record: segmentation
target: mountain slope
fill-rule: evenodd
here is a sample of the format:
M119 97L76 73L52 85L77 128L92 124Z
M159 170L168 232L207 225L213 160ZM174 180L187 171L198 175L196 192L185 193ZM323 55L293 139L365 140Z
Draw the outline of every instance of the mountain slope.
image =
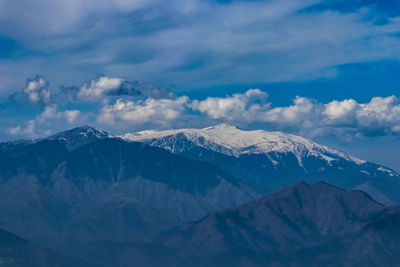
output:
M92 127L88 125L83 126L79 127L73 129L61 132L46 138L46 140L58 140L64 143L68 151L70 151L81 146L103 139L113 137L112 135L98 128Z
M398 193L400 189L399 175L394 171L379 165L364 161L298 136L276 132L268 132L260 130L254 131L245 131L227 123L202 129L186 129L163 131L146 131L124 135L123 139L144 142L150 145L166 149L176 154L183 155L190 158L203 160L215 164L225 171L239 178L261 194L272 192L300 180L311 182L323 180L335 185L349 189L358 188L369 193L382 203L389 204L400 201L400 197Z
M132 260L136 257L138 266L153 266L157 265L170 266L396 266L400 259L397 252L400 245L399 236L400 210L398 206L388 208L376 202L362 191L348 191L320 182L310 185L301 182L238 208L230 209L211 214L200 220L171 230L159 235L149 242L126 252Z
M37 246L15 235L3 230L0 230L0 266L15 267L52 267L91 266L78 260L58 255L55 253Z
M211 212L225 208L237 206L255 199L258 195L235 178L210 163L185 158L162 149L135 142L125 141L93 128L82 127L22 145L13 146L9 143L6 150L0 151L0 201L0 227L43 245L78 256L95 255L92 259L96 261L98 257L91 251L93 243L131 242L142 239L186 221L200 218Z

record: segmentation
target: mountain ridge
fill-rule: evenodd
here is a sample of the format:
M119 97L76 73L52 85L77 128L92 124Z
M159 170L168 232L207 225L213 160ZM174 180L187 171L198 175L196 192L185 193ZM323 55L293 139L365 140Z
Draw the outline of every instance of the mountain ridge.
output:
M267 132L262 130L246 131L229 124L222 124L201 129L184 129L160 131L146 131L126 134L120 137L130 140L144 142L150 145L166 149L176 154L195 159L207 161L216 165L225 171L240 178L244 182L262 194L269 193L289 185L298 180L304 180L311 183L320 180L348 189L358 188L367 192L383 203L390 204L400 201L400 197L397 193L400 188L400 174L384 166L361 160L350 155L316 143L300 136L278 132Z
M400 222L400 206L386 207L378 203L365 193L357 190L347 191L320 181L310 185L302 181L242 206L213 213L197 221L186 224L159 234L145 244L140 244L130 250L130 259L139 258L138 266L230 266L394 266L400 257L395 251L400 245L398 238L400 231L395 226L393 239L388 237L392 232L386 227ZM381 242L381 238L390 238L389 246ZM369 242L367 246L360 244Z
M339 155L344 158L351 160L359 164L365 163L366 161L353 157L347 154L316 143L303 137L278 131L269 132L262 130L245 131L232 124L225 123L200 129L183 129L160 131L143 131L135 133L128 133L120 137L134 141L139 141L166 137L178 134L184 134L190 140L210 149L230 155L237 156L241 154L251 154L275 152L295 152L298 157L305 151L322 157L328 161L334 160L325 155L321 155L320 151L325 151L330 153ZM210 141L215 143L215 147L211 144L208 146L200 141L201 138L209 139ZM224 147L228 150L218 150L218 146ZM165 146L164 148L171 151L171 147Z
M137 142L127 141L102 132L98 133L88 129L93 136L82 134L82 127L23 145L10 146L0 152L0 181L0 227L43 246L53 248L77 257L88 257L99 265L102 261L97 257L92 258L93 249L102 249L95 244L104 244L136 241L189 220L198 219L213 211L242 204L255 199L259 195L232 176L211 163L192 159L173 154L166 150Z

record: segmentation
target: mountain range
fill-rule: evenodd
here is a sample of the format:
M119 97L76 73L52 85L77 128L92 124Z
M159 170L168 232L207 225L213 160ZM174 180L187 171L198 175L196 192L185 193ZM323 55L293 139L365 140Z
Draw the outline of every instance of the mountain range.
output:
M400 201L399 174L386 167L358 159L347 154L318 144L302 137L277 132L245 131L227 123L203 129L188 129L132 133L117 137L97 128L84 126L65 131L45 138L0 143L0 229L19 236L17 240L29 243L30 254L14 254L19 245L6 248L10 255L20 255L21 266L31 266L26 262L37 262L35 254L48 255L50 262L61 257L74 258L100 266L235 266L262 266L264 262L279 266L284 265L303 266L309 263L308 253L317 257L319 266L348 264L355 265L367 263L356 255L363 255L373 263L384 266L397 260L393 253L399 245L392 237L397 237L398 207L391 205ZM371 247L360 249L365 242ZM335 187L343 187L351 192Z
M4 143L0 152L0 227L6 230L45 246L61 250L78 257L86 253L93 244L136 241L162 230L178 225L182 222L201 218L211 212L230 207L234 207L250 201L259 195L235 178L210 163L189 159L142 143L127 141L109 135L98 129L85 126L42 139L23 142Z
M365 193L357 190L349 192L322 182L317 182L311 185L300 182L240 207L211 214L202 219L162 233L146 243L130 249L128 261L135 261L139 266L274 266L400 266L400 211L400 206L387 207L375 201Z
M238 178L260 194L270 193L301 180L310 183L321 180L348 189L360 189L368 193L380 202L387 204L400 203L400 185L399 181L400 175L392 169L356 158L345 153L316 143L308 139L299 136L277 132L269 132L261 130L251 131L242 130L233 125L227 123L201 129L185 129L161 131L146 131L125 134L121 137L130 140L144 142L150 145L166 149L175 154L182 155L189 158L206 161L215 164L223 170Z

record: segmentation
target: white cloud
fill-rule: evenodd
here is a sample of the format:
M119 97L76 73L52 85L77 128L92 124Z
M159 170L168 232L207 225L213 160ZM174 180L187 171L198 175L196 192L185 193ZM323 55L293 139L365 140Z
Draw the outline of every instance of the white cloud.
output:
M66 123L70 124L87 123L90 117L96 116L98 122L104 125L111 125L124 128L135 125L139 125L147 127L183 127L185 123L200 125L229 121L244 126L249 126L253 124L263 125L271 130L281 130L311 137L333 135L348 139L355 137L400 135L400 107L399 100L396 96L382 97L375 97L366 103L360 103L353 99L335 100L328 103L322 103L310 98L297 96L289 106L274 106L268 100L268 94L258 89L250 89L243 93L234 94L223 97L208 97L204 100L192 99L186 96L177 97L167 89L149 84L140 84L136 82L129 82L125 79L102 76L85 83L80 89L76 88L72 93L86 100L103 102L94 110L84 111L77 109L67 109L56 104L54 99L50 102L50 92L48 88L48 83L43 76L37 76L33 79L29 79L24 90L20 93L13 95L14 99L21 100L24 96L29 103L41 102L43 111L34 118L19 126L8 128L7 132L12 135L37 136L49 129L53 128L52 123ZM108 96L123 96L110 104ZM125 97L137 94L144 92L141 98ZM108 101L98 101L104 98ZM94 111L98 112L95 116Z
M264 117L263 121L276 123L279 124L302 124L306 126L309 125L309 122L316 113L315 110L317 106L311 99L303 97L298 97L293 101L294 105L287 107L277 107L272 109L267 112L265 117Z
M379 128L386 131L399 133L398 129L400 125L400 107L399 100L394 96L384 98L382 97L375 97L368 103L364 104L360 104L360 108L356 114L359 127L373 130L374 129Z
M55 127L57 125L63 124L63 127L65 127L65 121L71 124L75 123L78 119L81 114L80 110L66 110L62 111L58 110L57 105L53 104L53 105L44 106L44 110L33 119L25 122L20 125L13 127L7 129L7 133L11 135L29 137L29 138L42 137L45 135L49 135Z
M118 89L124 81L124 79L120 78L115 78L103 76L95 79L93 79L89 82L84 84L80 89L77 95L78 97L79 98L89 100L97 100L102 98L106 95L113 91L118 90Z
M71 92L76 93L76 97L81 100L103 102L107 102L109 96L136 96L140 95L153 98L173 98L175 97L174 93L167 88L150 83L140 83L137 81L129 81L124 78L100 76L85 83L81 86L77 92Z
M11 135L21 135L34 136L35 134L34 128L35 126L35 121L33 120L29 120L26 125L27 126L23 127L20 125L17 126L12 128L9 128L7 132Z
M42 75L38 75L33 78L28 78L25 88L21 92L10 95L10 100L17 103L24 104L29 104L36 105L34 104L46 105L51 103L51 96L52 98L51 92L48 88L49 84L47 80Z
M325 114L326 114L328 121L335 123L354 124L354 122L357 110L359 109L359 105L355 100L351 99L346 99L348 100L338 101L333 101L327 104L326 103L324 115Z
M177 119L185 113L188 104L189 98L184 96L173 99L158 99L150 98L143 100L133 101L120 98L112 105L105 105L102 109L98 117L98 122L110 125L118 123L133 125L140 124L149 123L166 126L173 120Z
M64 110L64 115L68 123L72 124L73 123L76 121L81 113L79 110L66 110L65 112Z
M305 8L324 1L313 0L232 1L224 4L213 1L190 0L152 1L135 0L93 1L71 0L50 1L46 0L30 1L22 0L18 6L11 0L3 1L4 6L0 11L1 34L16 40L30 51L51 52L51 56L33 61L24 58L16 62L12 61L13 69L38 68L44 73L65 81L65 73L75 78L94 73L116 73L125 77L176 83L178 86L197 87L236 83L293 81L335 76L337 67L344 64L400 58L400 40L396 35L400 30L400 18L387 18L387 24L374 24L372 18L383 15L372 8L343 13L333 10L306 12ZM9 70L10 63L2 60L0 67L5 69L14 82L24 73Z
M309 98L303 97L296 97L293 101L293 105L282 107L275 107L271 108L271 104L266 101L267 95L259 90L255 89L247 91L243 94L235 94L224 98L210 97L205 100L201 101L196 100L192 101L192 108L199 111L213 119L225 120L240 124L267 123L269 128L289 131L308 136L335 135L348 137L363 136L386 135L395 135L400 134L400 106L399 101L395 96L385 97L373 97L369 103L359 103L353 99L347 99L340 101L335 100L325 104Z
M192 109L205 113L210 117L214 119L220 119L222 118L231 121L236 121L253 122L262 119L262 117L269 108L269 104L265 102L269 96L264 92L258 89L251 89L242 94L234 94L231 96L226 96L225 98L219 97L209 97L202 101L194 100L192 103Z

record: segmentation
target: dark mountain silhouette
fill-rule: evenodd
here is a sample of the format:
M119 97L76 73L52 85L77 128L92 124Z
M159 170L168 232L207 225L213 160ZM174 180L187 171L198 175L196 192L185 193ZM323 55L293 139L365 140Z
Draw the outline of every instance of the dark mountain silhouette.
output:
M211 214L200 220L171 230L159 235L146 244L136 246L125 253L127 262L136 259L137 266L333 266L400 266L400 257L398 251L400 244L400 206L386 207L376 202L363 191L347 191L319 181L311 185L300 182L294 185L243 206Z
M90 265L83 262L82 261L59 255L53 252L35 245L26 240L19 237L4 230L0 230L0 266L13 267L68 267L72 266L81 267L87 267L91 266L94 267L94 265Z

